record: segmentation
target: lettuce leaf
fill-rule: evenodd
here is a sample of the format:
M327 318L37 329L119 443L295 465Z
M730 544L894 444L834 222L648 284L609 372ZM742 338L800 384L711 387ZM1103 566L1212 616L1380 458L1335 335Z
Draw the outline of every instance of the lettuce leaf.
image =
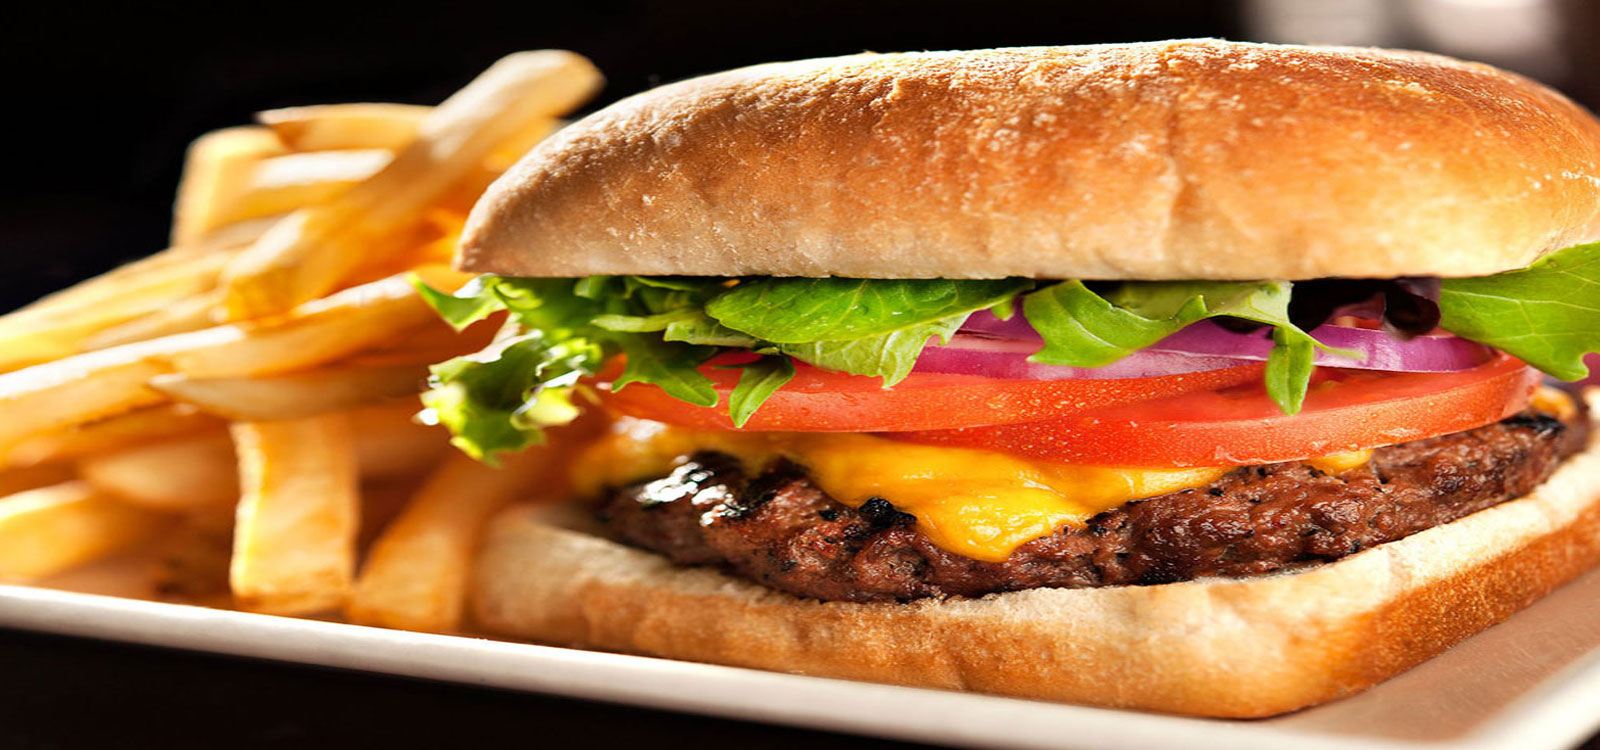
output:
M1034 281L1022 279L976 280L923 279L765 278L742 283L707 303L705 312L724 326L762 340L782 344L864 340L906 330L914 326L947 320L1000 304L1034 285Z
M579 376L591 374L598 365L597 354L581 341L552 342L538 331L503 339L482 352L446 361L431 368L430 390L423 394L423 421L449 427L454 445L472 457L492 463L497 453L520 450L540 440L542 426L565 423L577 415L569 398Z
M1570 247L1543 258L1527 268L1483 277L1442 279L1439 287L1440 326L1455 334L1502 350L1563 381L1583 380L1590 372L1584 361L1586 354L1600 352L1600 242Z
M803 344L784 344L777 347L783 353L821 368L859 375L882 378L885 387L891 387L907 377L929 341L936 337L945 343L964 322L970 312L879 335L841 341L822 341Z
M735 426L742 427L761 404L795 376L795 367L789 357L775 356L766 356L752 362L731 366L742 371L736 386L730 394L730 415Z
M674 398L700 406L715 406L718 401L713 382L696 369L716 354L715 349L674 342L643 335L615 338L626 355L624 370L612 383L613 390L620 390L629 384L644 383L657 386Z

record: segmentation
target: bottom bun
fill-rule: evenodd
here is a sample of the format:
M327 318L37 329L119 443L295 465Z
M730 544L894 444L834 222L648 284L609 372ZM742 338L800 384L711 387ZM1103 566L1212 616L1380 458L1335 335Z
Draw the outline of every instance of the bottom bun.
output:
M961 599L862 604L801 599L708 569L678 567L663 557L556 524L550 511L516 508L497 519L486 539L473 586L472 609L480 627L494 634L542 642L803 674L1203 716L1260 717L1291 711L1361 690L1418 664L1526 606L1600 562L1600 453L1593 442L1532 493L1442 526L1326 564L1266 577L1088 589L1040 589Z

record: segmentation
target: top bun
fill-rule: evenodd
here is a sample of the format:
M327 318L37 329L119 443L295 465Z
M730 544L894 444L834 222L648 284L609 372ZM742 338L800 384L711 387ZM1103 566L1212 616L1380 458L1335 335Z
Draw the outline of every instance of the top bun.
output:
M556 133L500 178L473 209L459 261L464 270L549 278L597 274L833 276L880 278L1280 279L1483 275L1526 266L1546 252L1600 237L1600 122L1542 84L1484 65L1416 52L1192 41L849 56L756 66L675 83L626 99Z

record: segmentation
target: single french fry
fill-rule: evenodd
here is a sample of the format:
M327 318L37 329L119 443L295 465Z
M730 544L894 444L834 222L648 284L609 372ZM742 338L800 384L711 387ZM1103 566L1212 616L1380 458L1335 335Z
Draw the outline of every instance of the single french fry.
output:
M180 256L160 256L163 262L142 264L138 269L117 271L117 293L95 295L74 303L60 302L17 312L0 318L0 372L68 356L89 348L86 344L97 332L162 310L211 288L228 257L219 254Z
M415 398L402 398L388 404L348 411L361 476L366 480L383 481L412 478L427 472L451 451L448 432L440 428L420 424L412 418L422 407Z
M79 345L82 351L94 351L204 329L215 325L212 312L220 299L220 293L204 293L180 300L148 314L96 332L86 337Z
M348 595L354 570L360 503L356 463L347 418L339 414L271 422L236 423L232 429L239 459L241 490L230 575L236 605L248 611L294 615L322 612L342 606Z
M31 581L50 576L130 548L152 537L163 524L159 515L118 502L85 482L68 482L27 491L0 498L0 579Z
M348 149L295 153L265 159L254 165L251 184L247 188L252 191L266 191L305 188L327 189L331 186L350 186L376 174L394 158L394 150L385 148L353 148Z
M230 320L242 320L275 314L325 294L378 253L397 253L404 249L383 239L416 225L426 208L472 171L482 169L483 160L499 146L523 133L530 125L568 111L592 95L602 81L598 71L583 57L563 50L516 53L501 60L422 119L415 142L400 150L386 168L328 203L303 210L282 221L230 264L225 273L225 313Z
M286 213L329 201L381 170L393 159L393 152L385 149L351 149L288 154L267 158L255 163L244 185L217 210L215 220L220 225Z
M179 246L193 242L209 231L228 222L221 218L227 206L248 184L253 165L264 158L282 154L287 150L272 129L256 126L241 126L210 132L196 139L189 148L175 203L172 241Z
M187 404L163 404L95 421L28 439L11 450L4 458L13 467L31 467L54 462L69 461L89 455L112 452L168 438L193 435L204 432L222 434L226 423ZM0 487L0 496L7 493Z
M8 451L26 438L162 402L166 396L145 386L149 379L169 370L152 359L153 349L141 343L66 358L0 375L0 424L0 450Z
M226 378L193 378L179 374L156 377L151 385L176 400L191 404L206 412L237 421L256 421L297 418L338 411L344 411L399 396L417 394L424 388L428 372L426 363L367 366L334 366L282 375Z
M166 396L146 385L159 375L177 372L194 377L228 377L275 374L306 368L389 342L436 319L404 278L393 278L347 290L305 305L288 315L272 320L228 325L100 350L0 375L0 444L0 450L9 449L26 438L165 401ZM425 279L440 280L427 269L418 269ZM458 276L450 272L446 284Z
M239 480L232 442L226 434L204 434L142 445L88 456L78 462L79 475L92 485L131 504L157 511L174 512L226 507L239 497Z
M277 134L280 140L296 151L318 151L338 149L397 149L405 147L415 140L420 123L433 108L428 106L387 103L348 103L343 104L300 106L263 111L257 114L256 120Z
M367 557L345 613L352 622L396 628L434 632L451 632L460 628L465 586L481 527L490 515L526 494L532 486L557 467L552 464L556 452L537 447L507 458L497 469L455 453L434 471L395 521L380 536Z

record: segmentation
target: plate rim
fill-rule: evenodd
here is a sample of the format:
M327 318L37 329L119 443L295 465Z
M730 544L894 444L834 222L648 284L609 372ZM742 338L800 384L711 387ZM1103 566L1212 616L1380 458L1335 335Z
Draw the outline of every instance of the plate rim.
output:
M851 681L458 635L431 634L0 583L0 626L65 635L399 676L917 742L1027 750L1064 747L1132 749L1181 738L1186 746L1200 748L1277 748L1289 744L1309 750L1460 748L1568 748L1600 727L1600 712L1592 683L1600 683L1600 651L1593 652L1547 678L1466 733L1437 742L1334 735L1254 721L1197 718L1031 701L987 695ZM752 700L750 696L771 696L776 690L798 700ZM1064 725L1073 727L1070 738L1057 733Z

